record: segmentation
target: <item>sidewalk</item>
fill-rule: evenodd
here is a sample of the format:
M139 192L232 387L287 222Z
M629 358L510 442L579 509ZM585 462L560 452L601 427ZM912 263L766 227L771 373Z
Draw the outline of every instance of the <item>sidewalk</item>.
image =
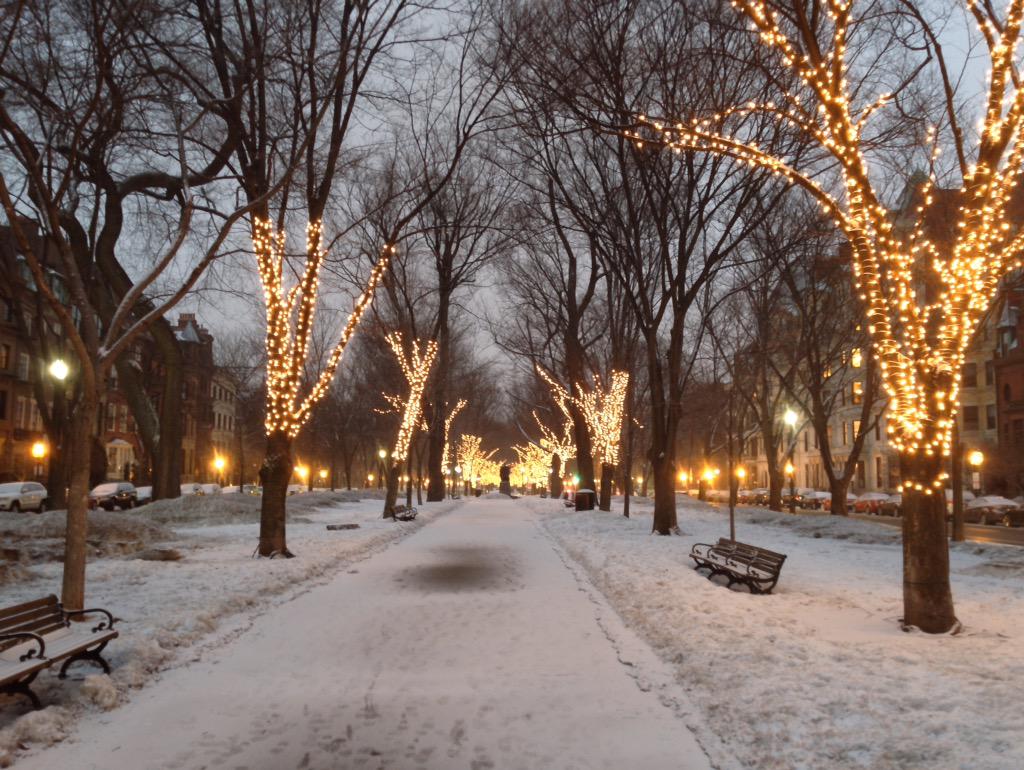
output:
M171 672L119 709L84 720L71 740L18 762L24 768L349 768L644 768L709 768L708 761L683 723L651 693L642 692L596 619L595 605L536 526L527 507L508 500L478 500L437 521L339 577L262 616L248 632L194 664Z

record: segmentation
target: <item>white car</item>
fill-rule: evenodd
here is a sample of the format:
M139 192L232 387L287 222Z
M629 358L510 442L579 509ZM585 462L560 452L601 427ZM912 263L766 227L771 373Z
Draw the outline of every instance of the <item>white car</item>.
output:
M291 496L292 495L305 493L308 489L307 485L303 484L289 484L287 488L287 495Z
M42 514L46 509L48 494L46 488L37 482L24 481L0 484L0 509L13 512L34 510Z
M200 496L204 494L202 485L195 483L186 483L180 485L180 491L182 496Z
M136 490L137 495L136 502L137 505L142 505L152 501L152 486L145 486L143 487L137 487Z
M209 483L207 484L201 484L202 494L207 495L214 495L219 494L223 491L220 485L215 483Z

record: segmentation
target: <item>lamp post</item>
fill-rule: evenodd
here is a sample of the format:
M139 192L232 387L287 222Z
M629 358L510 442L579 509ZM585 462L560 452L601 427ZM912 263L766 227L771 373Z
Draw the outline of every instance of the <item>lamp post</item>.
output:
M786 467L786 472L790 479L790 512L795 514L795 469L793 463L793 455L795 444L795 428L798 418L797 413L791 408L787 408L783 416L783 421L788 428L788 434L786 452L788 459Z
M789 478L790 497L789 506L790 513L795 513L795 469L791 461L787 461L784 471Z
M985 457L983 452L979 450L972 450L967 456L968 463L972 469L972 488L978 495L983 494L983 480L981 474L981 467L984 463Z
M328 471L325 469L320 469L318 474L321 482L321 487L326 487L326 480L328 476Z
M216 456L213 462L213 466L216 471L216 482L221 485L223 472L226 466L226 462L224 458L220 456Z
M379 459L378 488L380 490L383 486L383 482L386 471L385 462L387 455L387 451L382 448L377 453Z

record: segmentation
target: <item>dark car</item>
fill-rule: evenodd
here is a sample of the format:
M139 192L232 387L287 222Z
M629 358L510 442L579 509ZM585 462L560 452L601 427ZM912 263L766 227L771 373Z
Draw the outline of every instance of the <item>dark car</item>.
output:
M902 514L902 494L893 494L878 506L878 511L879 515L895 517L900 517Z
M1009 527L1017 527L1024 526L1024 506L1012 509L1005 509L1001 517L998 522L1004 526Z
M133 484L126 482L108 482L97 486L89 493L89 508L99 507L112 512L116 507L123 510L134 508L137 503L137 491Z

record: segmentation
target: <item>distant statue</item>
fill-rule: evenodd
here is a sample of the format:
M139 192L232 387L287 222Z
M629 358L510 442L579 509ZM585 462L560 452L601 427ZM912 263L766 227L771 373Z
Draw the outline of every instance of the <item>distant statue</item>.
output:
M502 465L500 469L500 485L499 489L500 493L511 496L510 475L511 468L507 465Z
M549 476L549 489L551 498L557 498L561 497L563 489L561 475L561 460L558 453L553 453L551 463L551 472Z

